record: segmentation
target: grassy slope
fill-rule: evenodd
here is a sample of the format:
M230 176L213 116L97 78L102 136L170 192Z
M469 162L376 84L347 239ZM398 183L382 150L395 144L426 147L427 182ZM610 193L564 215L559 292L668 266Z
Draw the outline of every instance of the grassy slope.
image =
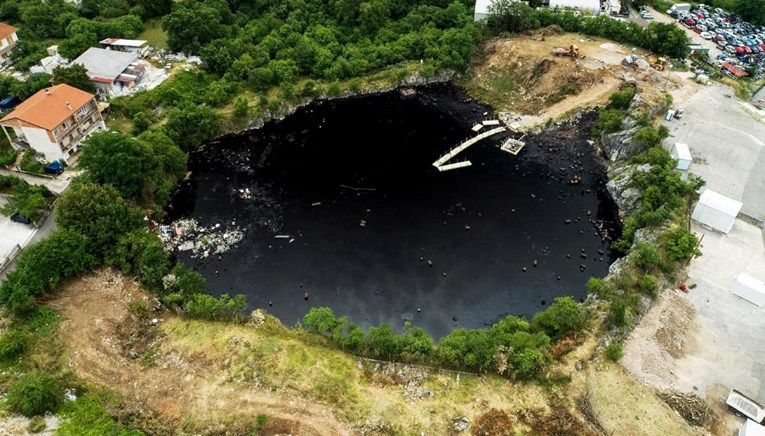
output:
M159 20L150 20L145 23L144 31L138 35L137 39L142 40L146 40L151 45L157 48L164 49L168 49L167 40L167 34L161 27Z

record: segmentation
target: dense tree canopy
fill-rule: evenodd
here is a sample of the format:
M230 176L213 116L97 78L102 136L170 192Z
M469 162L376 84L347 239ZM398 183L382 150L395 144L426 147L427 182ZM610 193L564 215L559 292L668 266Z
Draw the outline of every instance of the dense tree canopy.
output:
M71 229L88 238L91 242L90 247L94 253L103 254L125 234L143 226L142 214L126 203L115 188L109 185L103 186L91 184L71 187L62 195L56 208L56 222L62 229Z
M95 93L95 87L87 73L87 69L82 64L74 64L67 68L59 66L53 70L53 82L57 84L66 84L90 93Z
M95 134L88 138L78 164L88 170L90 175L98 184L108 184L116 188L123 198L135 197L141 188L149 166L149 152L143 144L118 133L106 132Z
M765 25L765 0L739 0L734 7L734 12L740 16L745 20L758 25Z

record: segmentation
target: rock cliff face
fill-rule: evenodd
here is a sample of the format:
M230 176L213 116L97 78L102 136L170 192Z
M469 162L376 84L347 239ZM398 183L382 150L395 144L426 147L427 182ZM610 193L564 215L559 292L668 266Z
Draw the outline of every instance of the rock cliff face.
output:
M612 162L624 160L633 155L645 150L645 145L632 139L638 129L637 125L630 128L613 133L603 135L602 139L602 143L604 151L608 160Z
M645 172L650 171L650 164L639 165L631 164L621 161L610 163L607 169L608 179L607 188L619 208L620 217L634 213L639 208L640 204L641 194L639 190L629 185L636 171Z

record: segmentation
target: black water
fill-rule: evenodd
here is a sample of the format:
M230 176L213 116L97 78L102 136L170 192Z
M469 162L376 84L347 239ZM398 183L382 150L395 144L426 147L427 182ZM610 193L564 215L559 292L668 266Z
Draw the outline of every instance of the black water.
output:
M170 219L189 215L207 226L213 223L247 225L247 238L229 253L202 260L191 259L185 251L178 256L206 276L210 293L245 293L252 307L263 307L290 326L312 306L328 306L365 327L388 321L398 328L408 319L440 338L456 326L477 327L488 325L507 314L534 315L560 295L586 296L585 283L590 276L604 276L614 256L608 242L614 231L600 232L596 227L616 228L616 208L604 191L604 174L587 142L593 115L543 134L526 137L527 146L517 157L497 149L507 133L481 141L456 158L472 160L473 166L439 174L430 164L445 151L473 134L469 129L489 111L449 84L419 88L416 97L403 98L398 92L311 104L282 121L267 124L264 128L209 144L191 158L192 179L177 191L169 211ZM567 183L576 174L583 178L578 186ZM290 239L275 239L274 235L290 235ZM242 199L245 188L253 198Z

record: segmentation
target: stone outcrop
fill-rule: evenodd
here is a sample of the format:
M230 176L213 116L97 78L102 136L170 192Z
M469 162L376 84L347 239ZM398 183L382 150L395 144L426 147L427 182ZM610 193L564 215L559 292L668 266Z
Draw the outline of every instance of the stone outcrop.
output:
M608 179L607 188L619 209L620 216L630 215L638 209L641 197L641 192L637 189L630 186L633 177L636 172L646 172L650 170L650 164L637 165L621 162L613 163L608 166Z

